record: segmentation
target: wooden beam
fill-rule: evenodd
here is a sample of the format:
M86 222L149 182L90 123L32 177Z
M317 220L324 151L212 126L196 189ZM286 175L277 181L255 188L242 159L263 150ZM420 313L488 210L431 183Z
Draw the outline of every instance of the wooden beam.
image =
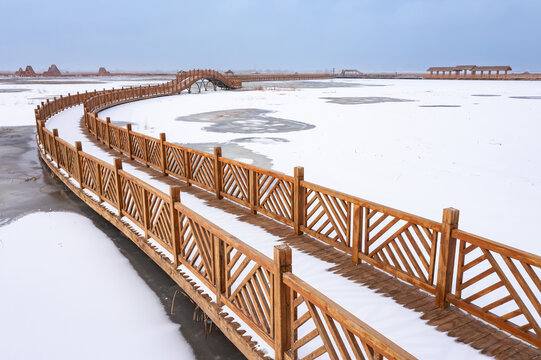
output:
M283 281L283 274L292 271L292 252L290 247L286 245L274 246L274 296L273 300L274 316L274 320L275 360L284 360L284 353L291 348L291 336L293 324L290 320L291 318L290 314L292 310L291 297L289 293L290 289Z
M454 264L456 248L456 239L452 237L452 231L458 228L459 214L459 210L452 208L446 208L443 213L440 251L439 255L438 274L436 289L436 303L439 307L444 308L450 306L445 296L451 292L452 280L454 269Z

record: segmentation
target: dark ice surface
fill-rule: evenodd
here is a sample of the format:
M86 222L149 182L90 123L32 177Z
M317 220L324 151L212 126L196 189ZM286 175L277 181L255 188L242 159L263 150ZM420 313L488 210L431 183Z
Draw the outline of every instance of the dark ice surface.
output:
M372 104L382 103L397 102L412 102L417 100L402 99L398 98L382 97L322 97L321 99L327 100L328 103L347 105Z
M210 132L227 133L258 134L263 133L285 133L313 129L314 125L298 121L269 116L272 111L261 109L235 109L229 110L207 112L184 116L180 116L174 119L180 121L200 123L207 123L210 124L202 129Z
M14 93L21 92L30 91L30 89L22 88L0 88L0 94L3 93Z
M461 105L447 105L441 104L443 105L419 105L419 107L432 108L452 108L461 107Z
M509 98L517 99L534 100L541 100L541 96L510 96Z

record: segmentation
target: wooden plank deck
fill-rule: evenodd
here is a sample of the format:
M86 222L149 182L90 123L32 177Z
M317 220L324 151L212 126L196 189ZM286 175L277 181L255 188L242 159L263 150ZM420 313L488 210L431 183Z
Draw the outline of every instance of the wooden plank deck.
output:
M180 186L182 192L191 194L202 200L208 205L237 216L237 220L261 227L271 234L281 238L283 243L319 259L336 264L328 270L340 275L362 286L365 286L383 295L391 298L399 304L420 313L420 317L428 322L427 324L455 339L472 347L496 359L515 359L519 360L536 359L541 360L541 350L514 338L453 306L442 309L435 304L435 297L417 288L381 271L366 263L354 264L350 256L316 239L306 235L294 235L292 228L277 222L263 215L252 215L248 209L230 201L217 200L215 193L205 191L172 177L162 176L161 172L149 168L123 156L123 161L132 165L167 184ZM94 137L82 126L83 130L89 139L113 156L118 156L118 153L94 141Z

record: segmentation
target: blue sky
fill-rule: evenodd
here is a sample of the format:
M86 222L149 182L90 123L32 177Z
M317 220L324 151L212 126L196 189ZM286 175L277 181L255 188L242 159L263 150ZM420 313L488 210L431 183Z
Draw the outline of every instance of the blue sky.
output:
M161 1L120 0L98 1L52 0L48 1L2 0L1 43L0 70L13 70L31 63L37 71L43 71L53 62L63 71L96 71L100 65L112 70L143 71L195 68L281 70L310 71L328 69L356 68L362 71L424 71L428 66L466 64L489 65L511 65L515 71L541 71L541 0L433 0L325 1L313 0L267 1L249 0Z

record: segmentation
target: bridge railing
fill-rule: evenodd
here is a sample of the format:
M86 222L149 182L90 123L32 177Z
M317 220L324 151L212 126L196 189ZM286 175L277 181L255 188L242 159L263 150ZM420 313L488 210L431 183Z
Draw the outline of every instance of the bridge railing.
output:
M126 129L114 126L107 120L100 119L95 112L116 104L180 91L187 88L196 79L213 75L212 71L195 70L180 74L172 85L164 87L152 86L116 90L114 99L108 91L72 95L43 105L36 110L37 118L50 116L61 110L60 101L66 106L72 106L81 100L85 106L85 125L101 141L129 156L168 175L184 180L188 183L216 193L218 198L225 197L250 208L253 213L260 212L292 227L296 234L305 233L351 255L354 262L365 261L436 296L436 303L442 307L448 306L450 302L508 332L537 346L541 346L541 336L538 331L540 289L539 282L530 273L522 275L531 290L525 291L520 279L516 277L516 295L511 291L500 300L511 304L510 298L530 299L529 315L519 306L521 314L526 314L528 324L515 321L514 312L492 316L486 305L475 307L472 297L461 298L461 293L452 290L452 285L464 271L454 262L456 238L465 234L458 231L458 210L446 209L441 223L307 182L302 168L296 168L293 176L259 168L223 157L220 148L209 154L165 141L165 133L157 139L132 131L129 124ZM50 146L55 137L38 125L38 134L44 147L56 158L57 150ZM493 287L484 287L481 282L471 281L468 291L492 292ZM526 272L532 270L539 277L537 262L526 262ZM498 273L492 264L493 270L484 269L491 273ZM471 241L475 234L462 241ZM492 242L501 248L505 245ZM524 253L515 248L515 253ZM471 267L476 268L476 262Z
M282 315L297 313L291 302L284 301L285 294L294 290L316 305L325 303L326 320L335 318L349 328L347 335L355 337L357 346L352 348L353 353L359 351L358 344L366 345L373 354L391 355L385 358L415 359L411 355L378 333L334 303L329 303L322 293L298 281L294 275L285 273L291 270L291 250L283 247L276 249L275 260L271 259L202 217L180 202L180 189L172 186L168 195L122 169L122 161L118 159L111 165L84 152L80 141L72 145L61 139L57 129L51 131L45 127L45 121L55 113L62 110L61 106L51 102L51 108L36 112L38 127L37 137L41 152L70 182L97 202L113 213L142 238L150 243L165 261L172 263L182 272L184 267L208 288L219 306L224 306L237 316L274 349L276 359L297 359L293 345L287 346L286 338L294 339L294 318L285 319ZM86 122L96 135L111 139L119 139L123 136L109 136L114 132L123 133L124 129L111 127L104 128L101 121L88 112ZM62 106L74 106L77 102L69 97ZM335 351L333 343L324 343L328 353ZM127 149L117 142L114 146L123 150ZM318 321L312 325L313 331L317 331ZM325 340L329 336L321 334L321 339ZM290 280L286 285L284 273ZM129 132L123 137L128 139Z

